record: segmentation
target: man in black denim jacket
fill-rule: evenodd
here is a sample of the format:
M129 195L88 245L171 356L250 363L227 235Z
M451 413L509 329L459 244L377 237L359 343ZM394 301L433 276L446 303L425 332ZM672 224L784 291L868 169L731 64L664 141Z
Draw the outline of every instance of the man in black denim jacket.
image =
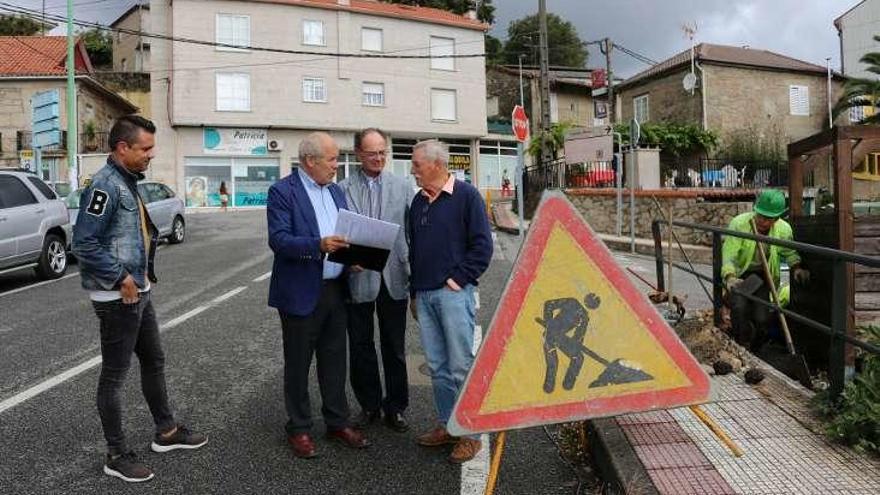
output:
M108 448L104 470L106 474L132 483L153 479L153 472L139 461L127 445L122 427L122 410L119 395L130 365L132 353L137 355L140 362L142 389L157 428L151 447L154 452L165 452L177 449L196 449L207 443L207 437L176 423L167 398L163 353L158 326L150 295L151 283L157 283L153 268L158 233L137 190L137 184L154 156L155 128L153 123L139 116L123 116L116 122L110 132L109 141L112 151L106 163L83 192L73 238L73 250L79 261L83 289L87 289L100 323L102 364L97 393L97 404Z

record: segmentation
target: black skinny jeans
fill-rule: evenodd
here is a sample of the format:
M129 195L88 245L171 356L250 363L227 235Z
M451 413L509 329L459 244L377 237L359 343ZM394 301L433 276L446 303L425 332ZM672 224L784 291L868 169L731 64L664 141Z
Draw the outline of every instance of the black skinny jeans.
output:
M167 396L164 369L164 355L161 345L159 330L149 291L141 294L139 302L132 304L125 304L120 300L108 302L92 302L100 323L102 363L97 393L97 404L109 453L113 455L120 454L128 451L122 425L123 409L120 400L120 392L130 367L132 354L137 355L140 363L141 388L154 420L157 432L166 431L174 427L175 423Z

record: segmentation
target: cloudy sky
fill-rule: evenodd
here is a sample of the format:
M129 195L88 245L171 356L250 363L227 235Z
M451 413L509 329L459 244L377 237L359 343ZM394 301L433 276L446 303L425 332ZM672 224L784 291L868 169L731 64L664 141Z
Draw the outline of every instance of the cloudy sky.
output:
M548 11L556 13L574 24L583 41L611 37L615 42L655 60L662 60L688 47L688 41L682 30L682 24L697 25L696 41L768 49L824 66L826 56L832 58L832 67L839 68L839 46L836 31L832 23L835 18L856 4L857 0L547 0ZM493 0L496 7L496 24L492 31L495 36L505 39L508 23L537 11L538 0ZM136 0L75 0L77 18L110 22ZM644 64L620 53L615 53L614 64L619 74L627 76L645 68ZM66 0L45 0L48 11L59 14L65 13ZM44 0L2 0L8 3L40 9ZM601 53L591 53L594 62L600 62Z
M856 4L859 0L614 0L606 1L584 0L546 0L548 11L556 13L573 24L584 41L609 37L614 41L653 60L662 60L689 47L689 42L681 29L684 24L697 25L696 41L768 49L824 66L826 57L832 57L832 68L839 69L839 43L833 20ZM493 0L497 7L496 24L492 31L494 35L505 39L510 21L537 12L538 0ZM628 76L648 66L616 51L613 60L621 75ZM591 55L590 65L605 63L597 49Z

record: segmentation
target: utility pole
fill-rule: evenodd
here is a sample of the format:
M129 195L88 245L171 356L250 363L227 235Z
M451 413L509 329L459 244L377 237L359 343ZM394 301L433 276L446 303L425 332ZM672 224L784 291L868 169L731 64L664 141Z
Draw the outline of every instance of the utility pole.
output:
M604 41L606 64L606 82L608 103L609 123L612 127L614 124L616 119L615 108L615 98L613 88L614 82L611 59L611 53L613 49L613 43L607 36Z
M45 0L42 0L42 20L41 18L42 23L41 28L42 36L46 36L46 17L45 19L46 11L46 4Z
M539 0L539 38L540 60L540 82L541 104L541 128L544 133L549 133L551 125L550 90L549 79L548 27L547 29L546 0ZM549 163L553 159L551 150L546 145L546 141L543 141L541 151L542 163Z
M831 57L826 57L827 79L826 83L827 89L827 101L829 121L829 129L833 128L833 121L832 98L832 80L831 61Z
M66 94L67 112L67 147L68 169L68 180L73 188L78 187L78 178L76 157L77 153L77 119L76 106L75 69L74 42L74 26L73 22L74 10L73 0L67 0L67 90Z

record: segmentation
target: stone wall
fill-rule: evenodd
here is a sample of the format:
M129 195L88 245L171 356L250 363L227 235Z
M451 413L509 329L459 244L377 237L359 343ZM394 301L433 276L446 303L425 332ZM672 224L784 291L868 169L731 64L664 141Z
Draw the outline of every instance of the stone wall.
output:
M738 130L751 128L760 133L770 134L776 129L782 130L784 142L793 142L812 135L827 128L828 118L827 79L824 73L803 73L749 69L706 64L705 68L707 81L708 111L708 127L720 133L723 148L725 137ZM809 115L803 116L790 115L789 89L791 85L808 86L809 100ZM841 82L835 79L832 84L832 101L836 101L841 91Z
M683 89L682 81L689 68L683 68L668 75L654 79L637 83L633 86L624 88L618 93L620 100L620 107L619 112L622 117L621 122L629 122L634 117L634 98L648 94L648 121L653 123L666 122L702 125L702 96L698 88L693 95Z
M715 226L726 227L734 216L752 209L752 201L718 202L710 202L690 192L656 191L636 191L635 204L635 230L637 238L652 238L651 223L660 216L653 202L652 196L656 197L666 216L672 206L674 220ZM571 202L577 207L595 232L616 235L617 202L615 190L570 190L565 193ZM711 234L676 227L676 233L682 243L711 246ZM622 236L630 236L630 223L629 192L624 190L622 214Z

